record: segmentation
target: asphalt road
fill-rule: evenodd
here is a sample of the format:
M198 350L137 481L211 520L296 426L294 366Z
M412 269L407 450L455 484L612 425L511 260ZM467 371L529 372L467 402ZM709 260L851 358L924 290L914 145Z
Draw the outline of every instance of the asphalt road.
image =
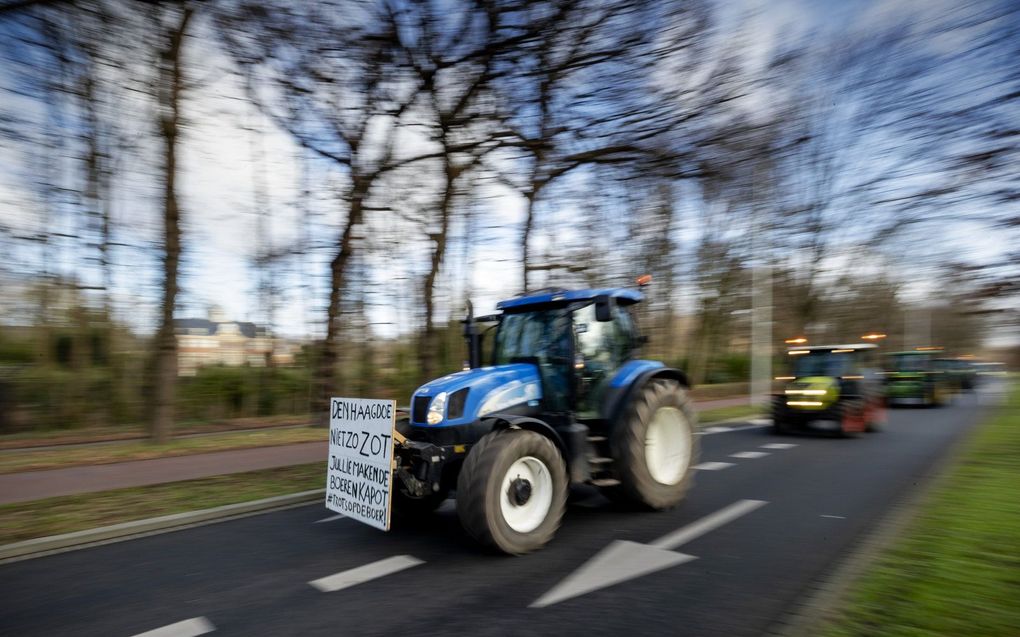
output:
M639 513L617 510L594 491L575 492L563 525L552 544L536 554L513 558L482 553L463 534L450 501L417 528L385 534L314 505L0 566L0 635L133 635L165 627L164 635L301 635L728 635L763 635L853 548L878 519L933 469L955 441L980 419L985 409L972 396L944 409L892 409L886 431L851 440L816 435L774 436L764 426L713 430L703 436L698 480L684 504L669 512Z

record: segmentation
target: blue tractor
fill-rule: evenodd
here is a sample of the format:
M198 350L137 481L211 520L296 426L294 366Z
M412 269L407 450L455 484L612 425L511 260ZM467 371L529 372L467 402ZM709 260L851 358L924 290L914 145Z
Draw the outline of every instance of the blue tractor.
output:
M644 339L638 335L632 310L643 294L631 289L562 290L545 289L497 303L499 313L475 318L470 310L464 330L469 352L469 368L423 384L412 396L410 419L398 421L398 430L405 438L396 448L397 465L393 508L398 520L434 510L454 490L460 519L467 532L484 546L510 554L525 554L545 545L558 530L571 484L589 484L599 488L610 498L645 509L666 509L681 502L689 486L697 454L696 419L687 394L690 386L684 372L653 361L638 359L636 354ZM483 363L483 345L489 332L492 336L488 359Z

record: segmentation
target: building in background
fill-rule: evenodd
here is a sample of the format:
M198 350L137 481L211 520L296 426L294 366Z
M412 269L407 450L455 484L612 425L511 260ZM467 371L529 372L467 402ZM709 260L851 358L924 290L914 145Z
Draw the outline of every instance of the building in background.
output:
M296 347L292 342L270 336L265 329L250 322L228 320L220 307L212 307L207 318L183 318L174 320L178 351L178 374L182 376L194 376L200 367L217 365L262 367L267 366L288 366L294 363Z

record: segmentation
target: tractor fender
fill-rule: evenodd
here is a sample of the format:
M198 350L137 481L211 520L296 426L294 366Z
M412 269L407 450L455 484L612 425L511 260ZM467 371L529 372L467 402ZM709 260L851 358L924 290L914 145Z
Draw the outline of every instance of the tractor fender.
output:
M566 458L566 446L562 438L556 430L547 423L536 418L526 416L502 413L488 415L483 418L483 422L490 426L492 431L496 431L515 428L533 431L549 438Z
M658 367L642 372L627 385L620 388L612 388L606 395L603 405L603 412L610 423L615 423L623 410L645 385L655 379L664 379L675 380L688 390L692 387L687 375L679 369L664 367Z

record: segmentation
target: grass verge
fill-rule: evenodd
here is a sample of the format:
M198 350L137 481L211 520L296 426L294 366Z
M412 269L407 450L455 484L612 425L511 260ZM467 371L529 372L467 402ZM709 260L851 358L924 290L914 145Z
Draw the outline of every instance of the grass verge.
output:
M290 428L216 434L199 437L175 439L161 445L138 441L104 445L56 449L8 451L0 454L0 474L110 463L231 450L319 441L326 442L327 432L324 428L308 427Z
M1015 635L1020 625L1020 403L1020 386L1014 386L1006 403L967 442L960 460L924 503L918 515L895 545L885 552L867 575L853 585L844 607L823 632L828 637L945 635L989 636Z
M77 531L125 522L249 501L324 487L326 463L318 462L309 464L163 484L41 500L0 506L0 544Z

